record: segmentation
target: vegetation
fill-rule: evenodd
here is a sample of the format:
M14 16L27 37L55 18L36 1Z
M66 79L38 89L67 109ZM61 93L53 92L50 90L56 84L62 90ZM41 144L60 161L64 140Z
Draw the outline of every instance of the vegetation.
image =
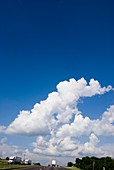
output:
M86 156L88 157L83 157L82 159L76 158L76 162L75 166L78 168L82 169L83 170L93 170L91 169L96 170L104 170L102 169L109 170L113 170L114 168L114 160L110 157L104 157L100 158L94 157L90 157Z
M67 166L70 167L74 166L73 165L73 163L72 162L68 162Z
M73 167L69 169L73 170L80 170L80 169L74 166L71 166Z
M16 168L27 167L31 165L26 165L12 164L8 164L8 160L6 159L0 159L0 169L5 169L3 170L8 169L12 169Z
M70 167L66 166L60 166L60 168L62 168L70 170L81 170L75 166Z
M34 165L42 166L41 165L40 163L34 163Z

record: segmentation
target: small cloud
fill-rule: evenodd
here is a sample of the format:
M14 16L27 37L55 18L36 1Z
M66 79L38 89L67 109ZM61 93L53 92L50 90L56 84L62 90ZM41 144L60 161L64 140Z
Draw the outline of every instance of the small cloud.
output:
M2 145L7 141L7 137L4 137L0 139L0 145Z
M3 126L0 126L0 133L4 133L5 132L7 127Z

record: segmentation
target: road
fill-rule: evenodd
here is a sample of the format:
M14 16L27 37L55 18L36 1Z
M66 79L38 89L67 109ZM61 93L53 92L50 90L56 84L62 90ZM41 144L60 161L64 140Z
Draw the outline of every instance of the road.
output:
M64 168L55 167L45 166L30 166L32 167L24 168L19 168L19 170L67 170ZM13 168L12 170L14 170ZM15 170L17 170L16 168ZM11 170L11 169L10 168L10 170Z

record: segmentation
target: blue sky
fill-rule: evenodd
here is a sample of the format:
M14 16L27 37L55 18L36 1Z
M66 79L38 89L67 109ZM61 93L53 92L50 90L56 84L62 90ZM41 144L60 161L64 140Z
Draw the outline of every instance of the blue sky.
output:
M8 127L14 121L21 110L31 110L35 104L48 99L48 95L54 91L58 91L56 88L57 84L66 80L70 83L69 79L73 78L79 81L83 76L89 86L90 79L98 80L102 87L106 87L109 85L114 86L113 70L114 66L114 21L114 11L113 13L114 5L113 0L101 0L97 1L83 0L36 0L1 0L0 3L0 127L5 126L6 132ZM96 119L94 120L100 119L105 111L109 108L114 105L114 94L113 90L100 96L96 89L95 96L89 97L85 97L85 91L78 101L76 97L77 108L82 112L83 117L88 116L91 120ZM18 128L18 132L14 134L10 131L11 133L1 132L1 143L9 148L15 145L20 149L20 153L24 152L23 148L27 150L27 154L34 159L38 154L38 159L42 162L42 157L41 151L36 148L36 142L41 150L41 145L39 141L42 141L41 135L44 137L44 133L30 136L32 135L28 134L24 131L22 135ZM84 146L86 146L89 139L91 144L91 138L102 140L105 135L101 135L91 132L89 135L85 134L79 137L81 142L86 141ZM89 155L81 145L80 146L81 150L77 154L67 155L68 159L67 159L65 154L67 151L62 156L63 163L70 159L73 160L77 156L81 156L82 149L84 155ZM64 141L60 135L61 145L68 143L72 144L72 151L76 145L72 138L74 137L69 134ZM109 146L114 141L113 132L112 132L109 138L111 142L105 143L99 142L100 148L97 154L102 155L100 150L104 145ZM55 152L52 153L46 150L45 152L49 157L46 156L46 164L52 157L52 155L56 156L60 154ZM54 135L50 137L49 133L43 141L48 142L48 147L52 146L50 139L55 139ZM57 124L58 130L54 126L56 133L56 137L65 123L64 122L61 126ZM3 152L2 156L6 156L5 151ZM113 116L114 112L109 111ZM63 118L60 115L58 120ZM14 154L9 151L9 155ZM64 83L62 85L67 89ZM32 129L31 133L35 134ZM54 151L53 148L49 149ZM114 153L111 153L114 157Z

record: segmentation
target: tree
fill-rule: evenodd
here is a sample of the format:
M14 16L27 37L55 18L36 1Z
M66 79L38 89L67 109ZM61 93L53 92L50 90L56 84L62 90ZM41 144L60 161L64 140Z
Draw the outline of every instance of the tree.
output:
M6 160L9 160L9 157L6 157Z
M80 168L81 160L78 158L77 157L75 162L76 162L75 166L78 168Z
M72 162L68 162L67 166L70 167L74 166L73 165L73 163Z
M105 167L105 170L110 170L114 169L114 159L113 159L110 157L105 157L99 158L92 156L94 157L90 157L86 156L88 157L83 157L82 159L76 158L76 162L75 166L78 168L85 170L92 170L94 165L94 170L103 170L103 167Z

